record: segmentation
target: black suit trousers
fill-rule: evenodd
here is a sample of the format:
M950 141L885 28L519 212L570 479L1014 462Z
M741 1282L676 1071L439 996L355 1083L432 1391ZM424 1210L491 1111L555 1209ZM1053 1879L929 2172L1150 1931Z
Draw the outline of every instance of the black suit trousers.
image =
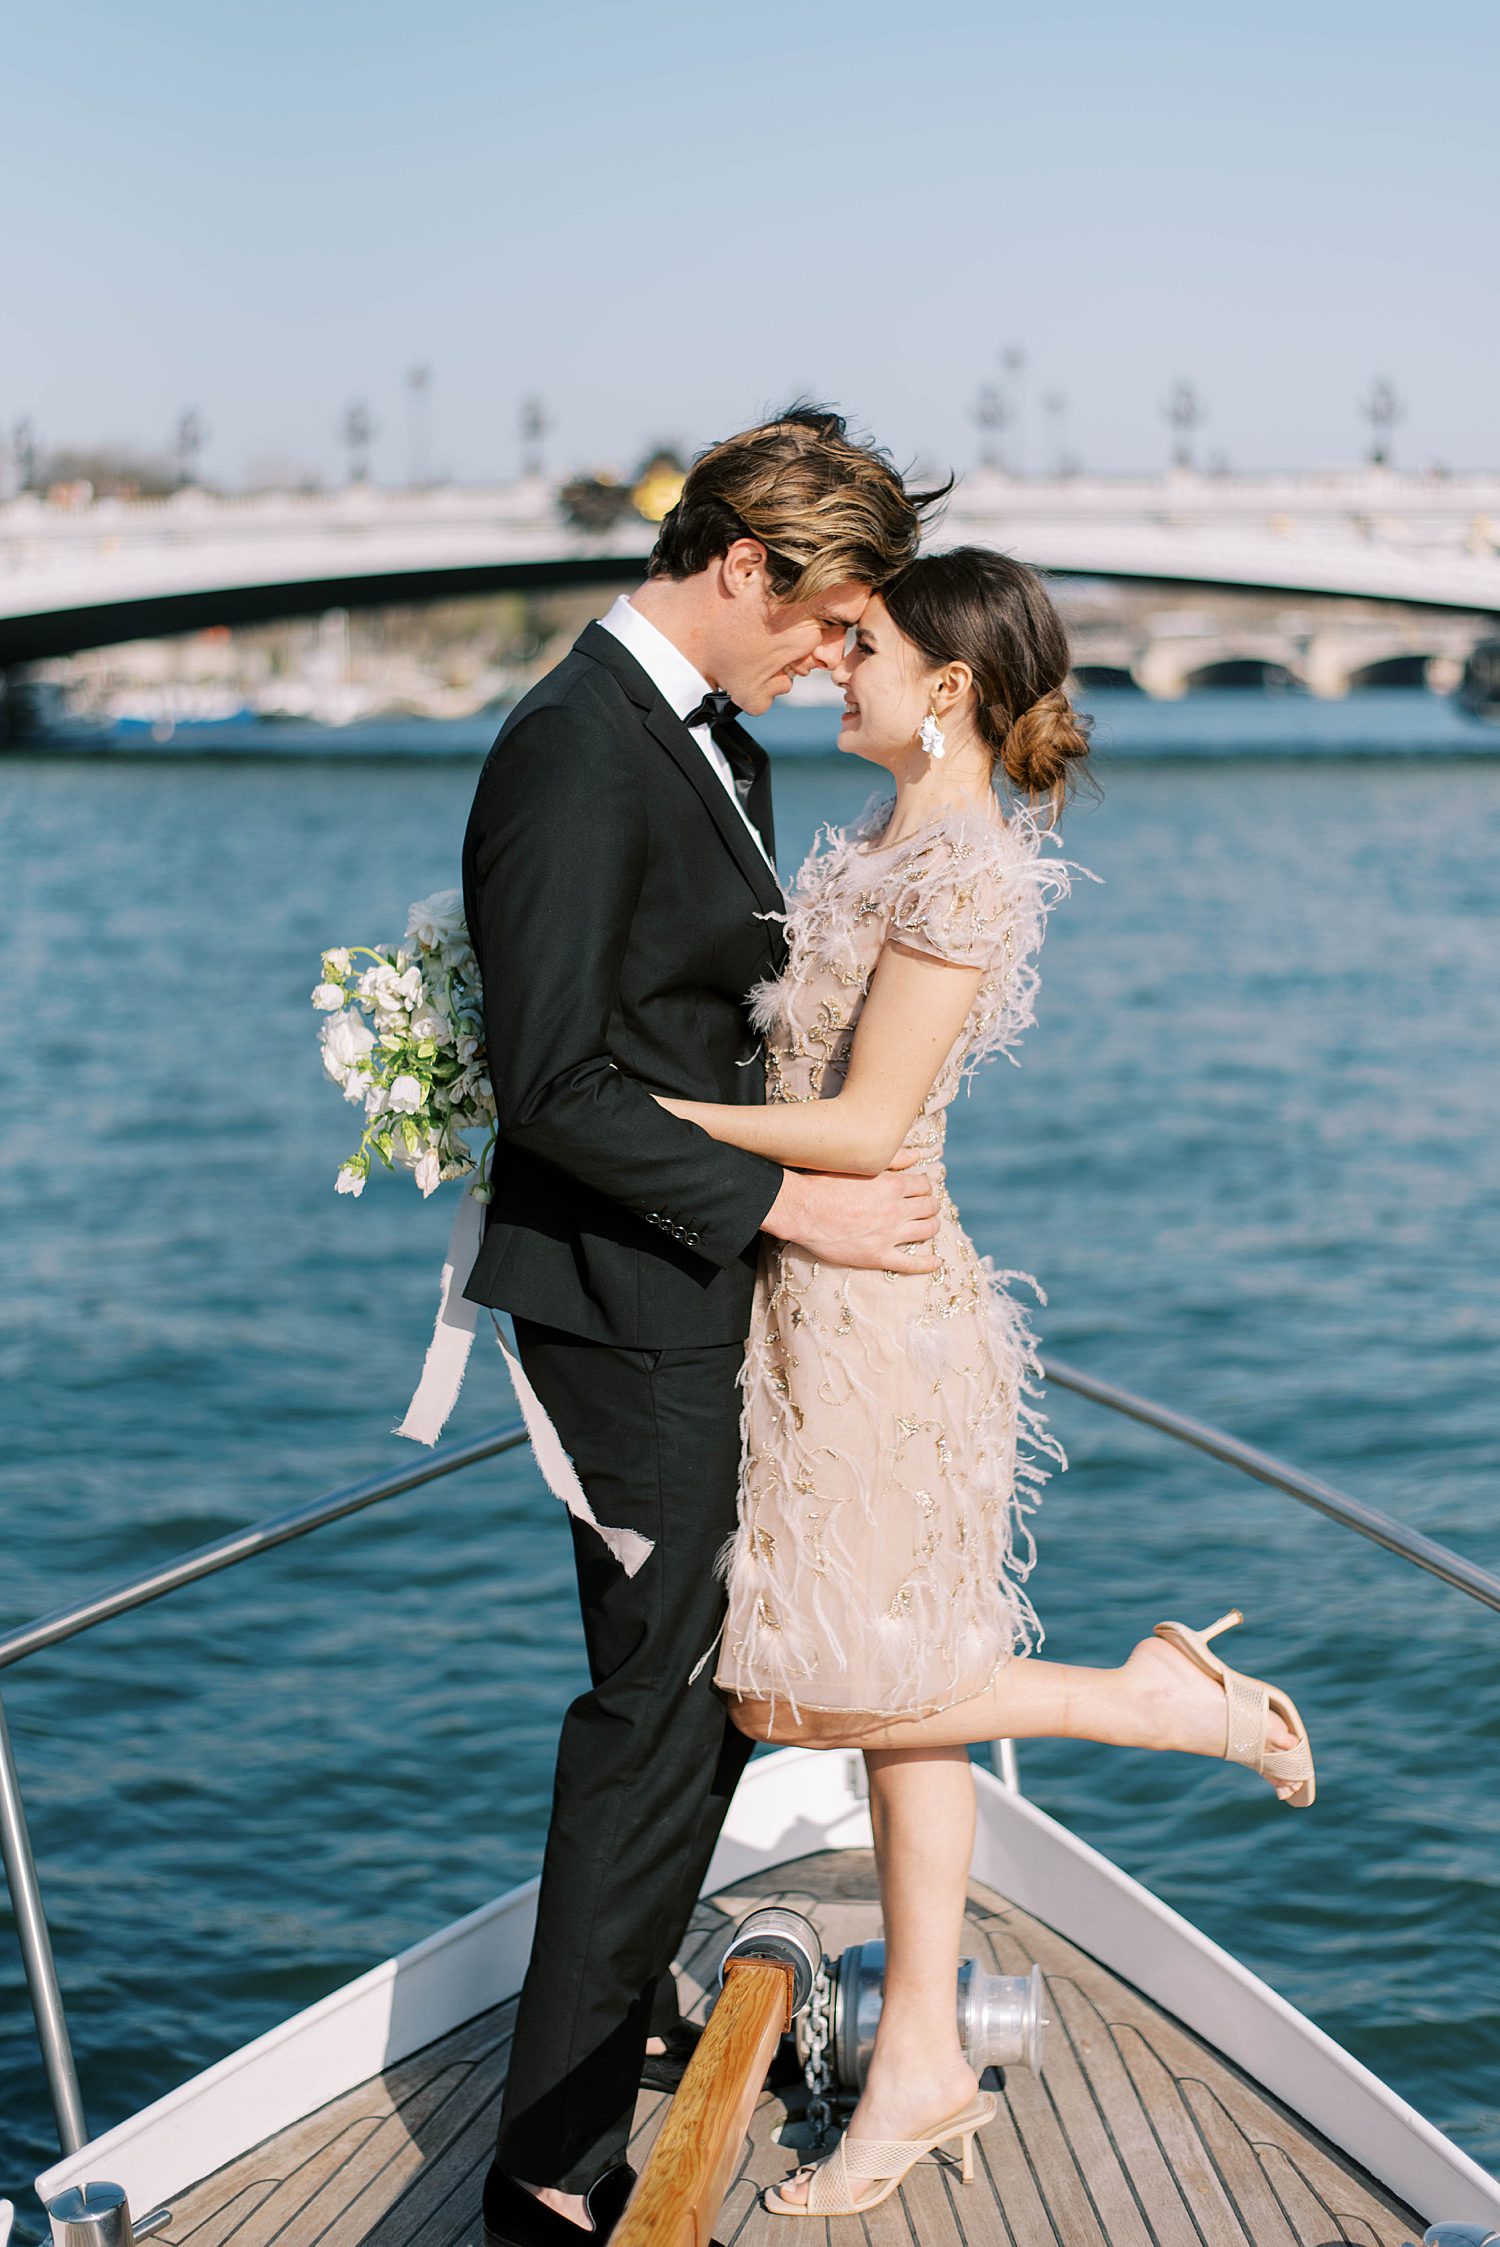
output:
M633 1579L626 1576L591 1528L571 1525L592 1687L571 1705L563 1722L532 1954L519 2005L496 2152L501 2169L528 2182L582 2193L625 2154L653 2005L684 1932L750 1744L730 1723L707 1661L689 1682L721 1626L726 1596L714 1562L735 1525L740 1445L738 1380L744 1343L656 1349L619 1348L516 1318L522 1365L574 1462L597 1518L648 1536L656 1548Z

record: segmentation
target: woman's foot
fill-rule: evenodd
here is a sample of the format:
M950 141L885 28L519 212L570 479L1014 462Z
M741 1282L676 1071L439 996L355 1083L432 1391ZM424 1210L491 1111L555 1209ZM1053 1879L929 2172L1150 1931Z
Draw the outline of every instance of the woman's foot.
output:
M958 2054L945 2061L929 2057L903 2064L899 2060L881 2068L878 2052L872 2059L867 2082L846 2128L850 2139L919 2140L974 2100L979 2088L977 2075ZM808 2171L800 2171L776 2187L781 2199L805 2206L810 2180ZM872 2199L879 2188L873 2181L868 2189Z
M1151 1746L1220 1758L1225 1753L1226 1699L1222 1684L1201 1669L1185 1652L1154 1635L1136 1644L1124 1666L1124 1674L1136 1686ZM1272 1750L1295 1748L1298 1736L1272 1708L1267 1717L1266 1744ZM1284 1799L1297 1790L1288 1785L1274 1786L1279 1798Z

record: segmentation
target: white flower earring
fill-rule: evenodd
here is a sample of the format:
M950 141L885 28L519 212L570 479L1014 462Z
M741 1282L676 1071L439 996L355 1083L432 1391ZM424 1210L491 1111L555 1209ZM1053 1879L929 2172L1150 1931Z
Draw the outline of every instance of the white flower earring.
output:
M919 743L923 752L935 760L941 760L945 753L945 738L934 711L929 711L922 721L919 731Z

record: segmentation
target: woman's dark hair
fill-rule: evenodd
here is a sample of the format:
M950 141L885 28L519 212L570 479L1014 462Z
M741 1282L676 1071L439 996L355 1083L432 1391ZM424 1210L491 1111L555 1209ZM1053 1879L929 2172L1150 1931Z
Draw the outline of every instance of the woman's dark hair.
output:
M1032 800L1048 799L1054 819L1076 786L1078 771L1089 752L1088 721L1075 712L1065 689L1071 658L1065 629L1043 582L1034 571L1006 555L969 545L918 559L883 589L881 596L894 623L932 667L961 660L973 671L979 731L1012 789Z

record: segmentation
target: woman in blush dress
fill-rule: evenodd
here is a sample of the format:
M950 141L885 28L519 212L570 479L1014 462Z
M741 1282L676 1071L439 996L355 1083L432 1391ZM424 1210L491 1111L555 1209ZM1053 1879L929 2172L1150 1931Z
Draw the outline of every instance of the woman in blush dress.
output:
M753 997L768 1056L764 1107L664 1103L721 1139L804 1170L877 1172L906 1150L940 1189L935 1270L903 1275L829 1268L790 1243L765 1242L746 1365L739 1528L728 1554L729 1607L716 1673L740 1728L760 1740L866 1751L887 1949L884 2004L866 2086L839 2146L767 2197L776 2212L817 2217L872 2208L935 2145L971 2139L995 2111L959 2049L953 1997L974 1828L969 1742L1052 1735L1221 1756L1249 1764L1296 1806L1313 1801L1313 1766L1305 1728L1286 1694L1224 1666L1207 1641L1239 1618L1235 1610L1202 1633L1163 1622L1111 1671L1036 1659L1040 1630L1023 1584L1035 1553L1025 1517L1060 1450L1037 1411L1040 1364L1015 1282L975 1253L942 1182L946 1110L962 1082L990 1055L1009 1052L1033 1019L1037 953L1049 905L1067 892L1069 867L1046 846L1088 739L1067 698L1067 638L1041 580L1013 560L974 548L921 559L869 603L836 678L847 696L840 745L887 769L897 792L852 831L824 833L789 896L786 971Z

